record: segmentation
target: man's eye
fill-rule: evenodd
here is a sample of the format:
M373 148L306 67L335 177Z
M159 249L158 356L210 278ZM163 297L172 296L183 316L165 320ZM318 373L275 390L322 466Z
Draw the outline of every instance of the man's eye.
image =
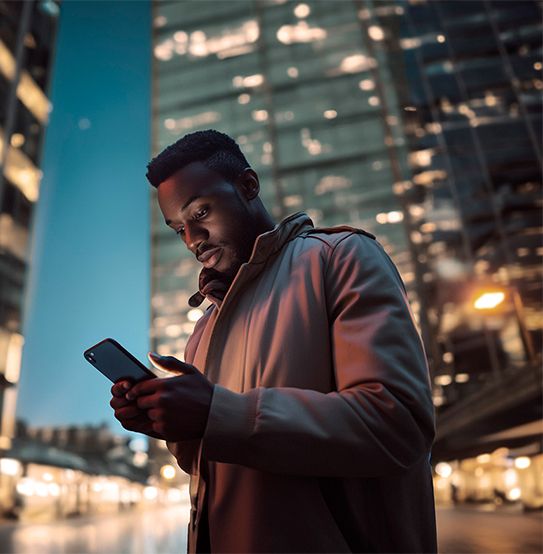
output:
M208 208L202 208L194 214L193 219L198 220L204 217L208 214ZM175 229L176 234L180 236L184 234L184 229L183 227L176 230Z
M203 208L197 212L196 213L194 217L197 219L199 219L203 217L208 214L208 210L207 208Z

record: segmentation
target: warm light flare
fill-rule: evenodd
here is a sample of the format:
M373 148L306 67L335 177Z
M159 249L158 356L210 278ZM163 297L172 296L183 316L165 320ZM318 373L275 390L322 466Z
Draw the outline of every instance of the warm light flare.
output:
M171 465L168 464L161 467L161 473L162 477L169 480L174 478L176 473L175 468Z
M474 307L479 310L492 309L496 307L504 301L505 297L505 293L501 291L497 291L493 292L485 292L476 298L474 302Z
M530 458L525 456L520 456L522 457L517 457L514 462L515 467L519 469L525 469L531 466L531 462Z
M444 478L448 478L452 473L452 468L449 463L444 462L440 462L435 466L435 470L437 474Z

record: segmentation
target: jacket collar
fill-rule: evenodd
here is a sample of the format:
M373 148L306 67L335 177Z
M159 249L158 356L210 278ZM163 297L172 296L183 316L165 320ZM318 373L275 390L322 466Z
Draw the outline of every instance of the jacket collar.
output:
M274 253L281 249L288 241L305 231L314 228L313 222L307 214L303 212L297 212L286 217L271 230L258 236L255 242L251 256L247 264L262 264Z
M313 222L307 214L303 212L296 212L286 217L271 230L261 234L256 238L251 255L248 262L243 264L237 274L225 297L232 296L232 289L238 289L250 280L254 278L262 269L267 259L272 255L280 250L288 241L304 232L314 228ZM221 306L223 302L208 295L207 299L213 303L217 308Z

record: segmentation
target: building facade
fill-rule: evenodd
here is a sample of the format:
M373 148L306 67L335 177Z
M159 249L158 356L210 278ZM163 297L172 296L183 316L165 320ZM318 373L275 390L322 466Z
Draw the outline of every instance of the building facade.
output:
M0 449L8 449L15 430L15 407L23 342L22 323L25 283L30 262L29 249L34 207L39 197L40 171L40 152L51 106L47 94L54 47L59 4L51 0L31 0L23 2L1 1L0 5L0 269Z

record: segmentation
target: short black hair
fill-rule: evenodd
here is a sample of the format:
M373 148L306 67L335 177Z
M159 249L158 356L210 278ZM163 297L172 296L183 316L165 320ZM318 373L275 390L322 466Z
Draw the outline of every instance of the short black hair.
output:
M233 181L242 171L250 165L236 142L228 135L212 129L208 129L187 134L166 148L148 163L146 176L151 185L158 188L159 184L167 179L176 172L192 162L201 161L208 168L216 171L229 181Z

